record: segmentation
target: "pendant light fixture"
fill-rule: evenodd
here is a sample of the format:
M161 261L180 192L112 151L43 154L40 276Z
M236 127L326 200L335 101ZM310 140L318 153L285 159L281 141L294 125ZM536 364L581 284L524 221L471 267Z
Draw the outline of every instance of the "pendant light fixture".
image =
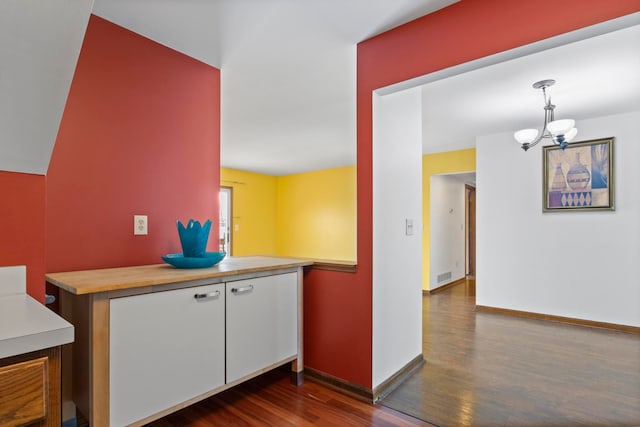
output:
M521 144L521 148L525 151L539 143L544 137L552 140L554 144L558 145L561 149L565 149L570 141L576 136L578 130L574 127L575 121L571 119L554 120L554 110L556 106L551 103L551 97L547 95L546 89L555 84L555 80L548 79L536 82L532 85L534 89L541 89L543 94L545 104L544 109L545 113L544 118L544 123L541 131L534 129L523 129L514 133L514 137L517 142Z

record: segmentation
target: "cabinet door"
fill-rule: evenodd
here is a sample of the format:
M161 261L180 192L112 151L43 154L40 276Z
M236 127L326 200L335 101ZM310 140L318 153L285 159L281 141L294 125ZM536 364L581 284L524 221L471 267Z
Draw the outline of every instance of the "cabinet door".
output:
M195 397L224 384L224 313L225 299L224 284L218 284L114 299L110 301L110 426L123 426Z
M284 274L226 283L227 305L227 332L226 339L227 361L227 384L297 354L297 273Z

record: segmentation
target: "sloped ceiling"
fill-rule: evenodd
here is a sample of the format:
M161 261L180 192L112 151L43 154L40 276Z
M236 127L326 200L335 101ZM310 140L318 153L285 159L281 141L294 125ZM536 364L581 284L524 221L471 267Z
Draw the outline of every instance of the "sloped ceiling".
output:
M45 174L47 169L92 6L92 0L59 0L53 1L31 0L1 0L0 8L0 170L38 174Z

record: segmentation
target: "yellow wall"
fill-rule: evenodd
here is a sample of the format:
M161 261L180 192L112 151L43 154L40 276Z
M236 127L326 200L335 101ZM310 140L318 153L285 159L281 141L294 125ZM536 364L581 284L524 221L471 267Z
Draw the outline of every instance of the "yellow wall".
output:
M226 168L221 168L221 186L233 188L232 199L232 256L254 255L275 255L356 262L356 166L349 166L278 177Z
M423 190L423 224L424 228L423 235L423 290L430 290L429 276L430 268L430 179L432 175L462 172L470 172L476 170L476 153L474 148L449 152L431 154L423 156L422 168Z
M221 168L221 186L233 186L232 254L237 256L262 254L335 260L356 261L356 166L337 168L278 177L225 168ZM423 155L423 289L429 290L430 248L430 176L440 174L475 171L475 149Z
M279 233L278 240L278 254L282 256L290 256L332 260L356 261L356 166L343 167L311 172L278 177L277 228Z
M224 187L232 187L232 252L232 256L257 255L277 255L276 209L277 191L276 177L267 175L225 168L221 168L221 180L220 185Z

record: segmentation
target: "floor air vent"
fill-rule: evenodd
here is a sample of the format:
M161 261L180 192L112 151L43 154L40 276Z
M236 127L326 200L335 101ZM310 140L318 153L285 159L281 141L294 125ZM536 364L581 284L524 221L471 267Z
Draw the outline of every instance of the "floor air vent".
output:
M452 274L451 272L447 272L445 273L439 274L437 277L437 282L440 283L450 280L452 276Z

